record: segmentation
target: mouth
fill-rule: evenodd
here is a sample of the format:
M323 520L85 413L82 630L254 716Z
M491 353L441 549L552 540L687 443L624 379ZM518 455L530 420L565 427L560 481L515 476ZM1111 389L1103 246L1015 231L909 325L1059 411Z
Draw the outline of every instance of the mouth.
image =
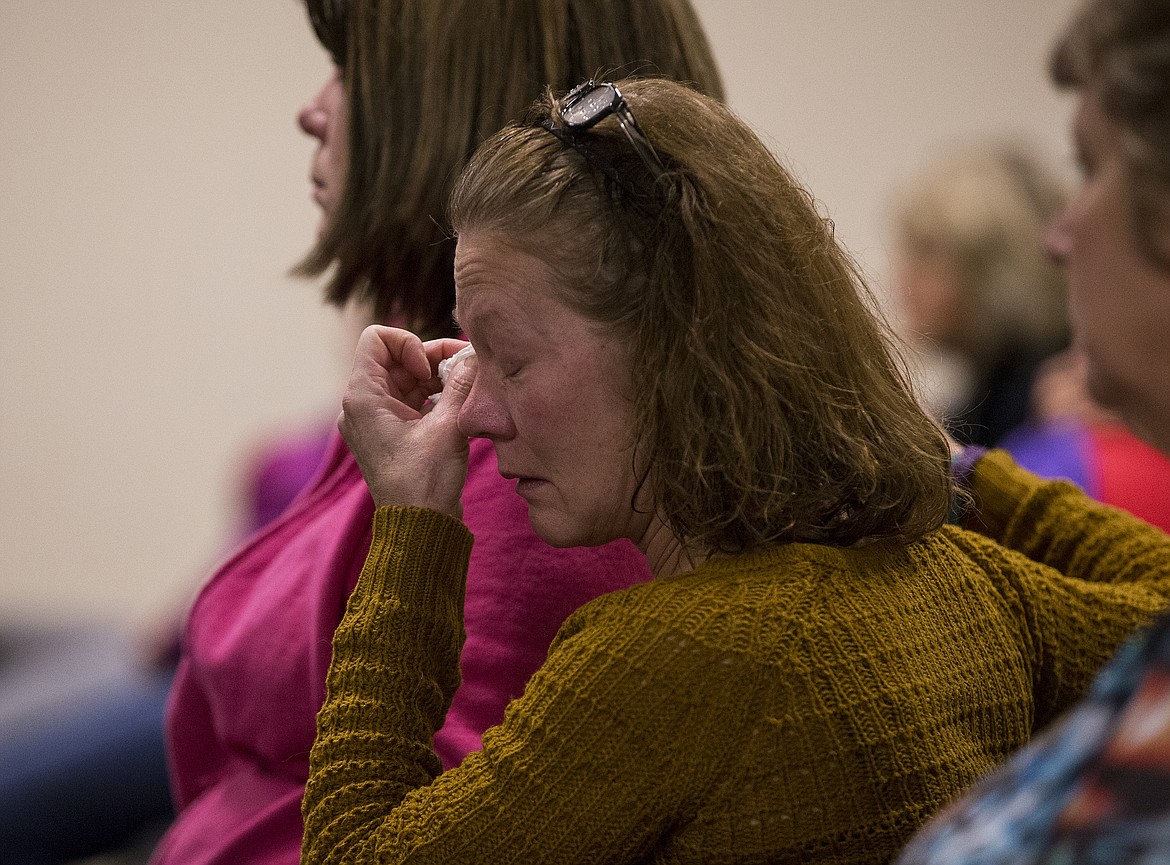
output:
M530 490L540 485L548 482L542 478L522 475L501 470L500 473L506 479L515 481L517 485L517 492L523 493L526 489Z
M325 209L327 205L327 192L325 183L317 178L311 178L312 187L311 198L320 208Z
M539 492L549 483L539 478L528 478L522 477L517 479L516 486L516 493L532 506L544 498Z

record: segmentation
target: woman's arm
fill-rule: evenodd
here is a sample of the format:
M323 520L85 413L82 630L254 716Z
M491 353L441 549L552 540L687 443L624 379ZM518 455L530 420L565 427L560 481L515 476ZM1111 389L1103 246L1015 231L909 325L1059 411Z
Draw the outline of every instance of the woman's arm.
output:
M1036 728L1040 728L1082 696L1093 676L1122 641L1149 622L1170 603L1170 537L1124 511L1096 502L1070 482L1043 480L1018 467L1004 451L991 451L973 463L964 484L974 499L965 514L963 524L1030 560L1004 572L1018 589L1019 616L1026 624L1033 667Z
M304 808L303 863L429 862L456 863L637 861L673 826L687 821L713 776L740 749L743 738L729 725L726 706L745 705L752 690L717 657L674 646L669 636L631 624L618 614L562 635L523 695L510 706L504 724L485 733L483 750L469 756L461 766L442 774L430 744L457 682L463 584L471 538L458 520L426 509L391 507L378 510L370 556L336 637L326 702L320 714Z
M1123 511L1095 501L1070 482L1044 480L1018 467L1005 451L992 451L975 461L965 483L974 500L963 519L963 525L1073 578L1098 582L1126 583L1165 580L1170 576L1170 535Z

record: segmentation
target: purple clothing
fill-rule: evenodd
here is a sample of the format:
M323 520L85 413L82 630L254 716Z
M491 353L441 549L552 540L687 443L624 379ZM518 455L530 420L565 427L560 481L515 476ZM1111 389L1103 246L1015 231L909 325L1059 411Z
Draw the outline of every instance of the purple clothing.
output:
M1041 477L1070 480L1095 499L1101 500L1095 474L1093 446L1088 426L1070 420L1041 424L1025 424L1013 430L1002 439L999 446L1009 452L1017 464Z
M246 486L248 507L247 522L238 540L243 541L279 517L288 506L315 476L330 445L335 428L335 420L291 437L284 437L260 447L248 473Z
M153 863L182 865L299 863L302 828L300 806L335 630L362 567L370 541L373 505L355 460L335 433L316 477L277 521L258 533L216 572L195 602L184 635L183 652L170 700L167 726L170 767L179 816L155 852ZM464 520L475 537L468 579L461 684L434 745L446 768L459 763L468 752L479 748L482 731L502 720L504 708L544 660L548 646L564 618L593 597L651 577L643 556L627 541L589 549L556 550L540 542L528 524L526 505L509 481L499 477L493 446L485 440L473 440L463 498Z
M999 447L1009 451L1019 465L1042 477L1070 479L1096 500L1125 510L1170 533L1170 497L1165 496L1170 483L1170 459L1121 426L1108 423L1085 423L1070 419L1045 424L1031 424L1020 427L1002 439Z

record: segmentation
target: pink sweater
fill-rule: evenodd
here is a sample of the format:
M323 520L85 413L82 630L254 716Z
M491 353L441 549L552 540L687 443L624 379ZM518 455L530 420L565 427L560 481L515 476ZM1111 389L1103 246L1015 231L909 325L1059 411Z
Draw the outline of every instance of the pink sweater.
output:
M168 710L167 729L172 784L179 816L157 848L151 865L298 864L302 830L300 808L334 634L368 551L374 509L356 463L336 433L316 477L278 520L252 538L215 573L195 602L184 634L183 651ZM528 525L526 505L497 471L494 450L486 440L473 440L464 495L464 520L475 538L468 579L461 684L434 745L446 768L458 764L468 752L479 749L481 732L502 720L505 705L522 692L530 675L543 663L548 646L566 616L591 598L651 577L646 562L633 546L624 542L591 549L555 550L541 543Z

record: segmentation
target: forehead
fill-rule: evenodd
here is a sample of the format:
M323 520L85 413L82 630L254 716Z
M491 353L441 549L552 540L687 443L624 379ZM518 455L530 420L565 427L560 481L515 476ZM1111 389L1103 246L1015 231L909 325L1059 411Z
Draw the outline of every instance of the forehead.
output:
M628 348L619 330L580 313L565 301L568 291L557 271L539 256L518 249L498 236L461 232L457 243L455 268L456 290L456 319L467 338L490 355L497 352L539 348L541 355L552 360L564 360L571 367L609 368L615 364L623 368L627 362Z
M562 302L563 288L555 271L547 262L497 234L478 232L460 233L457 243L455 259L456 305L455 315L464 329L488 321L517 318L539 322L542 317L568 311Z

